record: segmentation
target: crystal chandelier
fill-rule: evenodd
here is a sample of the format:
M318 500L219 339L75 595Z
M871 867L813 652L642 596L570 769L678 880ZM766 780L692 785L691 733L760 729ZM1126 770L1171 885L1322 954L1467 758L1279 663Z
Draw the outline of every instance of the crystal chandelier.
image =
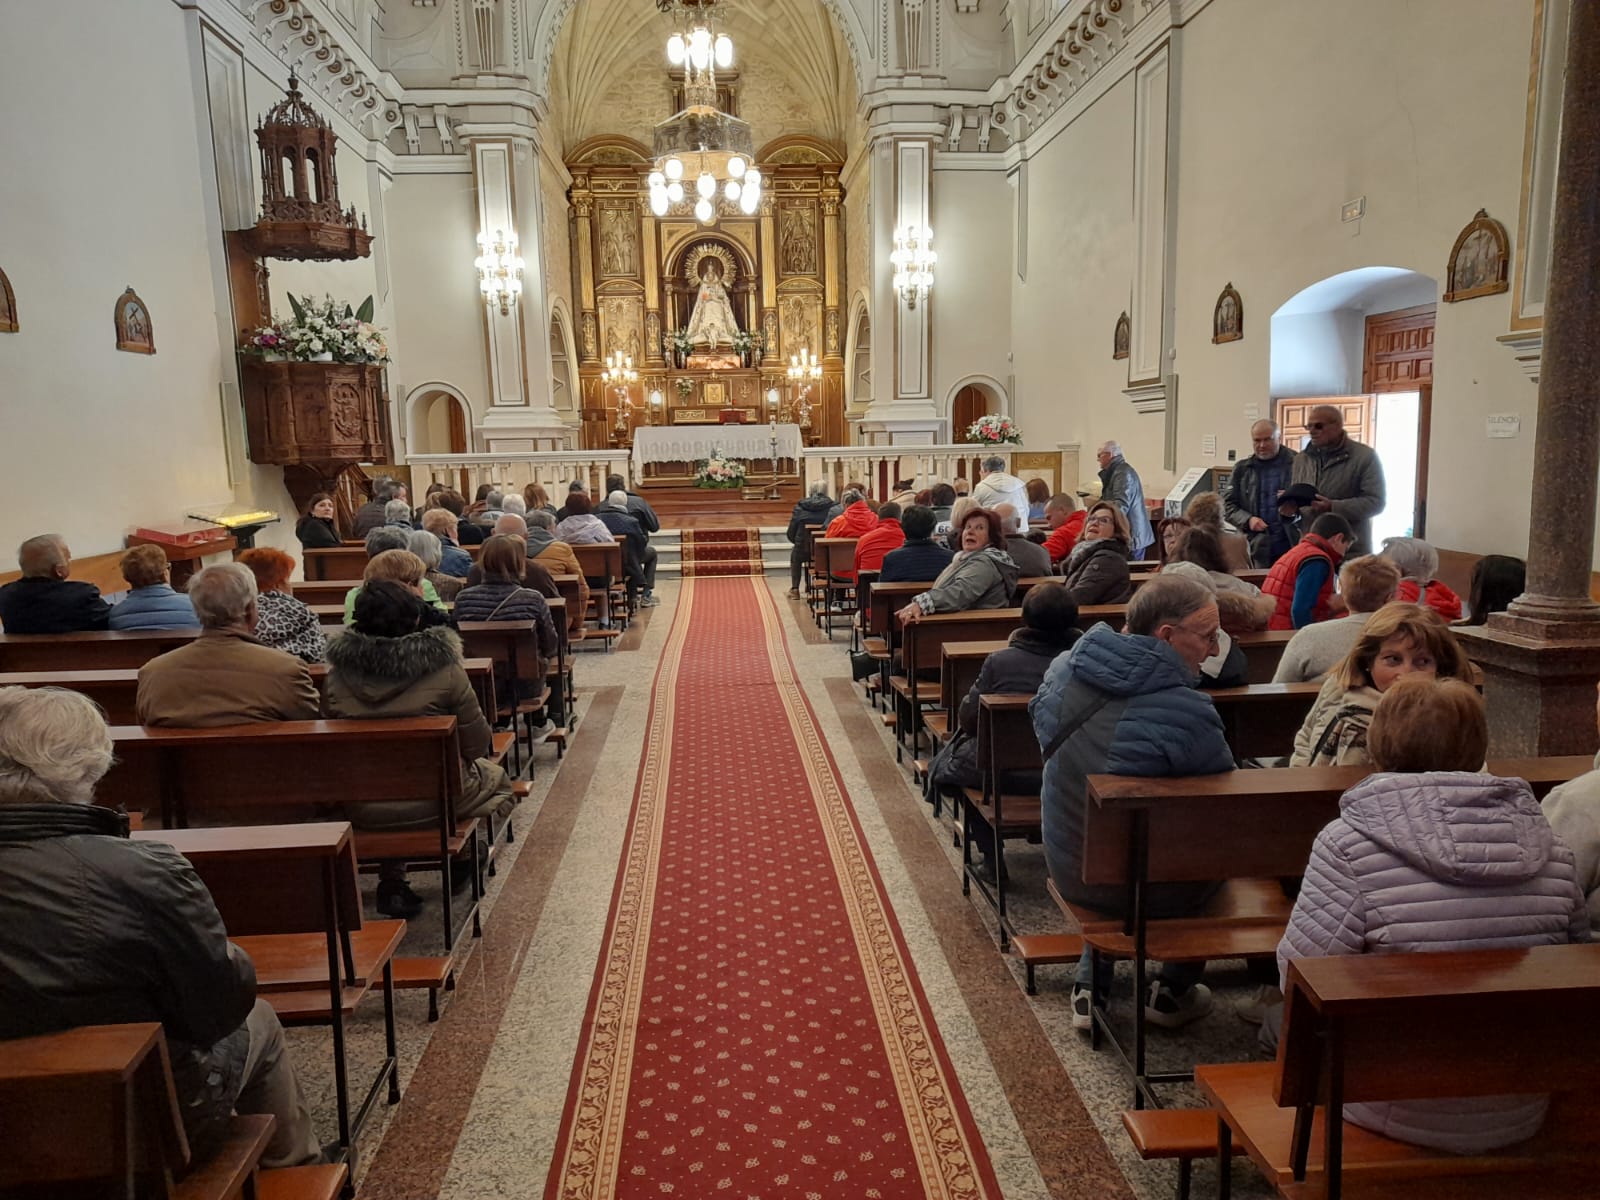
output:
M718 109L716 69L731 67L735 51L729 36L714 29L716 0L657 0L657 7L673 21L674 29L666 44L669 64L684 71L684 109L654 127L654 169L648 177L650 209L658 218L687 202L702 225L714 224L723 201L747 215L754 215L759 207L762 183L760 172L753 166L753 142L749 124Z
M895 249L889 258L894 268L893 287L906 301L908 308L915 309L919 300L925 297L934 285L933 271L938 255L932 248L933 231L928 227L909 226L896 230L894 237Z
M486 233L478 233L476 240L480 252L474 264L479 273L480 289L487 305L498 305L502 315L508 315L522 290L522 275L525 264L523 258L518 255L518 239L516 234L497 230L492 241Z

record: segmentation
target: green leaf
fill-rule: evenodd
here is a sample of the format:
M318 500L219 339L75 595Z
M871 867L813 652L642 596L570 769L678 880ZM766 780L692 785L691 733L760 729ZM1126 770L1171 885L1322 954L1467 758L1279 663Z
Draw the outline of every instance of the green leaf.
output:
M345 319L354 319L354 311L351 306L347 303L345 307L343 315Z
M298 299L292 294L288 294L288 299L297 321L304 322L306 316L306 312L304 307Z
M364 301L356 313L356 318L361 321L367 323L371 323L375 314L374 299L370 294Z

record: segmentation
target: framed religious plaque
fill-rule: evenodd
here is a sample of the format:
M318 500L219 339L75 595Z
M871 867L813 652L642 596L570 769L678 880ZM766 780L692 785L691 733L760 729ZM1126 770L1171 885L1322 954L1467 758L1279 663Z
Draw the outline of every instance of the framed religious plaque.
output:
M1119 317L1114 327L1113 352L1112 360L1124 360L1130 357L1131 324L1129 315L1125 310Z
M1453 245L1448 265L1446 289L1442 298L1446 303L1501 293L1509 289L1508 279L1509 243L1505 228L1499 221L1488 216L1486 209L1480 209L1470 223L1463 229Z
M1219 344L1241 340L1243 335L1243 309L1241 296L1230 281L1219 296L1214 312L1212 343Z
M727 403L726 385L720 381L706 380L702 385L702 402L708 406L721 406Z
M130 285L117 300L114 314L116 350L151 355L155 353L152 324L149 311Z

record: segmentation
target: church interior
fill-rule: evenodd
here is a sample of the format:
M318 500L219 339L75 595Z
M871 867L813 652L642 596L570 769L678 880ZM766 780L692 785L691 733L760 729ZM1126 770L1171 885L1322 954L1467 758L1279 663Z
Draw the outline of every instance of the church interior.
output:
M1592 1195L1594 1010L1600 999L1600 731L1600 362L1600 0L5 0L0 3L0 468L12 498L1 514L0 683L0 1137L0 1196L895 1200ZM1445 893L1467 929L1418 935L1357 843L1393 871L1434 869L1359 816L1398 775L1481 781L1470 804L1441 789L1419 840L1454 847ZM296 704L268 702L265 660L204 666L160 700L160 665L224 637L261 654ZM165 877L157 904L100 848L51 873L58 843L117 841ZM207 1087L240 1073L202 1134L192 1068L217 1062ZM1139 707L1156 660L1183 676L1162 716ZM1315 672L1288 673L1324 623L1344 640ZM1502 842L1464 814L1487 795L1516 819ZM1021 649L1039 660L1027 685L988 686ZM270 641L271 614L294 613L309 651ZM148 587L184 619L132 622ZM1114 543L1109 591L1081 574ZM211 971L151 946L197 942ZM40 609L44 583L91 615ZM1395 744L1425 724L1432 748L1404 757ZM1098 686L1094 656L1133 653ZM921 546L935 567L890 567Z

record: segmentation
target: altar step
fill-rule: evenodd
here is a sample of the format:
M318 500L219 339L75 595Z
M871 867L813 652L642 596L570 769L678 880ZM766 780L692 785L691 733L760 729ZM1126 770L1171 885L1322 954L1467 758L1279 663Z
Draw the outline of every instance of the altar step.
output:
M788 575L790 546L786 538L786 523L782 525L765 525L753 531L759 539L760 560L766 574ZM657 575L659 579L677 579L684 575L685 548L683 544L683 530L665 528L650 537L650 541L658 553ZM703 561L709 557L701 550L697 556Z

